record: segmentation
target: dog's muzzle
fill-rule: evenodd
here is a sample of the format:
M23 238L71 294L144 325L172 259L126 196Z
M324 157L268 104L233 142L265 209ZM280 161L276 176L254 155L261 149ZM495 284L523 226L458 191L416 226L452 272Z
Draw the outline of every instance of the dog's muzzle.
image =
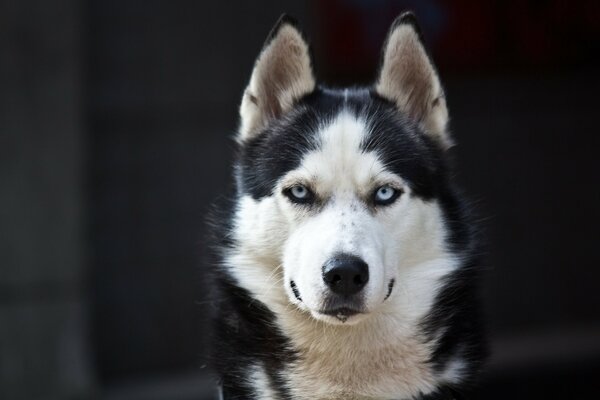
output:
M361 292L368 282L369 278L369 271L368 266L363 260L356 256L348 254L338 254L327 261L322 269L322 278L330 292L325 298L320 313L326 315L332 316L343 322L352 316L364 312L364 297Z

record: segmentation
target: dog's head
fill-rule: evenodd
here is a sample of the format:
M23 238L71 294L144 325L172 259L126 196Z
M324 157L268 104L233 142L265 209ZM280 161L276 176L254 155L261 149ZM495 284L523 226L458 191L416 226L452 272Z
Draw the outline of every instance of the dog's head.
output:
M378 80L372 87L333 90L317 86L312 69L308 46L293 20L284 16L273 29L258 58L241 104L240 151L236 172L239 201L234 222L235 250L229 260L237 280L266 302L290 302L321 320L336 324L353 324L393 302L406 312L419 312L430 303L441 277L453 268L448 227L451 222L444 208L447 181L443 156L451 141L446 130L448 116L444 95L436 72L424 48L413 15L404 13L392 25L385 45Z

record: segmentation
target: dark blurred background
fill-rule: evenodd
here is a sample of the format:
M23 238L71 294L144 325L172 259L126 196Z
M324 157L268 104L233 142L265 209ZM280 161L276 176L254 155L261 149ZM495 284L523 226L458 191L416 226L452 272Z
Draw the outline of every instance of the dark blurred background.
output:
M381 45L390 22L401 10L415 10L446 87L456 142L457 178L477 204L490 243L484 292L493 355L474 399L555 399L600 398L600 374L599 125L600 7L599 1L451 0L254 1L62 0L1 0L0 11L0 399L35 399L170 400L214 399L202 362L206 347L206 314L202 231L207 206L228 187L238 104L255 59L272 24L283 11L298 17L313 42L317 75L328 85L366 84L374 80Z

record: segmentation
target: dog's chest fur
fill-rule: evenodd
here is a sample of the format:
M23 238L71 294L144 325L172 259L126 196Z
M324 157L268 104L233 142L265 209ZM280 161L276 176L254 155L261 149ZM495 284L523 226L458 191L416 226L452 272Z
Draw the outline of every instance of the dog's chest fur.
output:
M388 314L373 315L367 323L351 328L344 326L331 326L318 322L312 321L302 313L287 313L279 321L284 331L288 334L293 347L297 354L297 359L280 373L293 399L381 399L410 398L421 393L427 393L435 387L436 377L428 363L431 356L431 344L422 342L423 335L417 335L417 328L409 324L403 327Z

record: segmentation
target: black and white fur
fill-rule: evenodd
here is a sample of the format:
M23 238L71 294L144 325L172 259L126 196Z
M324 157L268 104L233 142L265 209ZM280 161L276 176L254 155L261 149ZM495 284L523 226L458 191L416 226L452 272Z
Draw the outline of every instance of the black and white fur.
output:
M457 399L480 366L483 352L476 288L479 252L468 212L451 180L447 151L452 142L447 131L448 114L444 94L437 74L423 46L414 17L406 12L393 23L385 45L378 80L372 87L333 89L317 85L313 74L308 45L292 19L284 15L274 27L259 56L241 104L241 125L237 139L239 146L235 167L236 191L231 205L219 204L213 222L219 256L216 287L213 364L225 399L303 400L308 399ZM355 276L359 293L332 292L340 277L325 278L330 260L348 260L368 267L368 274Z

